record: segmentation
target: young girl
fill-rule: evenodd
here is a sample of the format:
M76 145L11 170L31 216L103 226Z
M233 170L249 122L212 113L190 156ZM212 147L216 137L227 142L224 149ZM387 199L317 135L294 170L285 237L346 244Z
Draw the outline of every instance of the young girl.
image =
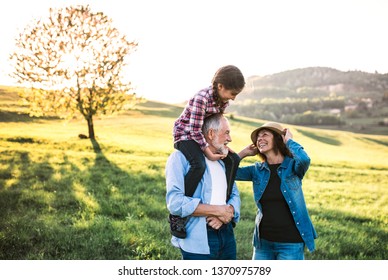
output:
M220 68L215 74L212 81L212 85L200 91L190 99L182 113L175 122L173 131L174 141L174 147L182 152L190 163L190 169L185 177L185 195L191 197L194 193L204 173L206 167L204 155L209 159L214 161L222 159L225 163L228 186L228 191L233 186L235 173L239 162L239 157L234 153L229 153L227 157L219 154L213 154L210 150L202 133L202 126L205 118L216 113L223 113L225 109L229 104L229 100L234 100L244 87L245 83L244 76L238 68L232 65L228 65ZM176 216L170 214L169 218L171 234L179 238L186 238L185 223L187 218Z

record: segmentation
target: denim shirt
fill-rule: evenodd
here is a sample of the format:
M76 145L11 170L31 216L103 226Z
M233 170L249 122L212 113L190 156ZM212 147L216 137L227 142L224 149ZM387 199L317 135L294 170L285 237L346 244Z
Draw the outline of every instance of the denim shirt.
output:
M310 165L310 158L304 150L302 146L290 138L286 144L293 155L293 158L286 156L284 160L279 167L277 171L281 181L280 188L285 200L288 205L298 230L305 244L311 253L315 249L315 244L314 239L317 238L317 234L310 219L306 205L302 188L302 180ZM270 178L270 171L267 162L256 162L255 164L244 167L239 167L237 173L236 180L253 182L253 187L254 199L258 209L256 217L253 239L253 245L258 248L260 247L259 236L259 225L262 215L262 210L260 200L265 190Z
M210 204L212 191L211 176L208 166L206 167L205 172L193 196L189 197L184 195L184 178L190 167L189 163L181 152L176 150L168 158L166 166L166 199L167 207L171 214L186 217L191 215L200 203L205 204ZM186 226L187 237L182 239L172 236L171 242L176 247L181 248L185 251L198 254L210 254L210 250L208 245L206 216L197 217L191 216L188 220ZM240 208L241 204L238 190L236 184L234 184L230 198L226 203L234 206L234 222L237 223L240 217ZM219 162L225 170L224 162L220 159Z

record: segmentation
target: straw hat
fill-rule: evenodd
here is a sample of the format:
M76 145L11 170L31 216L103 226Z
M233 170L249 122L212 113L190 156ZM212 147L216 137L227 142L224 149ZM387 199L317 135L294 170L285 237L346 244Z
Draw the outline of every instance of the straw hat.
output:
M281 135L284 135L284 129L279 123L273 122L267 122L258 128L254 130L251 134L251 139L254 145L255 143L256 145L257 136L258 132L263 129L267 129L277 133Z

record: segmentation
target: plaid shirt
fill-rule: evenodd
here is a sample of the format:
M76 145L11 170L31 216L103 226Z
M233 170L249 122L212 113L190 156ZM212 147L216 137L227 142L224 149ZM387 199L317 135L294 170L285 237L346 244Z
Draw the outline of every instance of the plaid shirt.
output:
M224 112L225 108L229 105L229 102L219 104L217 101L217 96L214 96L213 91L211 86L202 90L197 93L194 97L190 99L185 108L180 116L175 122L173 131L174 143L185 140L193 140L197 142L203 151L209 145L206 141L202 132L202 126L205 118L213 114L217 113Z

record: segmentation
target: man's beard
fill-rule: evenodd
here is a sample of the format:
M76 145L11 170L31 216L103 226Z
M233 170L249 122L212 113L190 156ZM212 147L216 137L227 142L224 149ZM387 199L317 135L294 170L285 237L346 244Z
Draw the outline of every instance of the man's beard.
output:
M219 143L218 139L220 138L218 136L214 136L216 137L212 140L212 145L215 147L217 152L215 153L220 154L227 155L229 151L229 149L223 144L225 143Z

